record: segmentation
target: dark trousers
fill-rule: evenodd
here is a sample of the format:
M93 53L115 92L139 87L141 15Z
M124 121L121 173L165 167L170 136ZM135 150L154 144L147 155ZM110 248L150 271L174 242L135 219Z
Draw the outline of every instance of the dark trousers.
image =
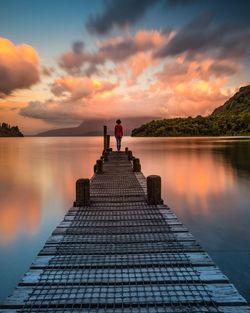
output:
M120 151L121 145L121 141L122 137L116 137L117 150Z

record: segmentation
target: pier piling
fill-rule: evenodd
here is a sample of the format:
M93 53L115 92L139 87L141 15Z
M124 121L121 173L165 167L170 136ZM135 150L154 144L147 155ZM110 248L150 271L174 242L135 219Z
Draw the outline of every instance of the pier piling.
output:
M76 181L76 199L74 202L74 207L85 206L89 205L90 203L90 180L86 178L81 178Z
M101 174L103 171L103 161L100 159L96 161L96 172L97 174Z
M147 177L147 200L148 204L157 205L162 203L161 194L161 177L156 175L151 175Z
M141 168L140 159L138 158L134 158L133 161L133 171L136 172L141 172Z

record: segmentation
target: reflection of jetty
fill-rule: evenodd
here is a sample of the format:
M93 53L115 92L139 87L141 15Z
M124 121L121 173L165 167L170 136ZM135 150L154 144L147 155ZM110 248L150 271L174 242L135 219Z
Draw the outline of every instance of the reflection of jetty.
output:
M113 152L109 148L109 139L105 130L104 152L94 167L95 173L91 180L85 179L78 180L76 186L76 201L63 220L50 237L29 270L24 276L12 295L0 307L2 312L96 312L143 313L210 312L241 313L250 312L246 302L228 280L213 263L210 258L201 248L191 235L166 205L162 204L160 181L160 176L149 176L146 180L142 173L139 159L134 158L131 151Z

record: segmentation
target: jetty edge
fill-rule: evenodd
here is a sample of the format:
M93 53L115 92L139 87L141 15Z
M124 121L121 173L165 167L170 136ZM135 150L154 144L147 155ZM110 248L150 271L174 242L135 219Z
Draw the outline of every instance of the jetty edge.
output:
M13 292L0 306L0 312L6 313L21 312L55 312L148 313L212 312L235 313L243 313L250 312L250 308L245 300L197 242L193 236L164 202L161 197L161 177L156 175L144 176L141 171L140 159L134 157L132 151L127 148L121 152L113 152L105 128L103 153L94 165L94 174L91 179L81 178L76 181L76 199L62 221L49 238L28 271L23 277Z

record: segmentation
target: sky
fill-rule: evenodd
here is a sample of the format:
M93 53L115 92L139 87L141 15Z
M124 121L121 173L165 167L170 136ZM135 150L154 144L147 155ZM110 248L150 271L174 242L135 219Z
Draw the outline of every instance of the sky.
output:
M142 118L155 119L203 115L208 115L217 107L221 105L240 87L249 84L250 56L250 2L241 0L105 0L42 0L0 0L0 121L19 126L24 134L30 135L50 129L76 126L85 120Z

